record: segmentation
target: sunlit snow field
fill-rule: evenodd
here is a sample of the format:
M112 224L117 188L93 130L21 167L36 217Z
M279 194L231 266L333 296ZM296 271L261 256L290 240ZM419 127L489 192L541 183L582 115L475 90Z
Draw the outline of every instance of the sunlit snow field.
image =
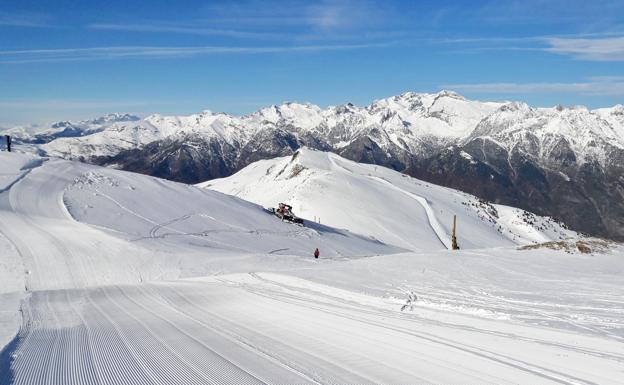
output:
M301 227L279 221L260 206L221 193L144 176L67 161L4 153L0 155L0 332L0 384L48 384L398 383L624 383L624 249L613 243L585 255L578 250L518 249L523 245L578 236L541 217L533 228L518 220L523 214L501 206L494 220L467 195L416 181L374 166L356 166L342 159L308 152L298 161L308 169L283 182L283 196L268 197L272 185L252 178L254 164L247 170L249 182L271 202L295 197L309 225ZM383 201L400 204L403 221L377 217L386 211L366 201ZM458 215L461 251L447 251L451 213ZM283 159L284 177L292 174L290 159ZM322 185L324 201L310 189ZM322 252L318 261L311 256L317 246ZM296 176L307 177L311 184L296 182ZM262 163L255 171L265 173L269 165ZM334 190L339 186L350 186L351 192ZM303 186L298 194L290 184ZM322 224L312 223L320 215Z

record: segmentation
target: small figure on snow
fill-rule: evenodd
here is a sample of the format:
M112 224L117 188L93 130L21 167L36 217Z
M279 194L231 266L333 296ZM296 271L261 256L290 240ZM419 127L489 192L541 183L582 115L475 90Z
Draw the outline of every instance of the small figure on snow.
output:
M317 260L320 254L320 252L318 248L316 248L314 252L314 256Z
M417 300L417 295L413 292L411 291L407 293L407 299L405 304L401 307L401 311L409 310L413 311L414 310L414 306Z

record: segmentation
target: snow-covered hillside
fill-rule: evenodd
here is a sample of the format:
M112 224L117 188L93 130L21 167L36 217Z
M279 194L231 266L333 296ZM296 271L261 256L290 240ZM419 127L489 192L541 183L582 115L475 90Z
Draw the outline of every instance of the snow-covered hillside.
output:
M26 287L30 290L56 289L177 277L191 275L187 268L195 272L209 273L211 260L202 255L233 254L243 255L280 253L307 256L321 243L326 257L367 255L396 252L400 249L352 234L320 225L302 228L282 223L258 206L230 196L160 179L63 160L49 160L17 154L0 153L0 163L3 167L0 192L5 191L0 202L0 231L14 243L27 264Z
M488 248L564 239L579 236L574 232L566 229L551 219L537 216L522 210L506 206L490 204L462 192L420 181L384 167L354 163L335 154L303 148L292 156L255 162L231 177L203 182L199 186L230 194L271 208L282 202L291 204L295 212L305 219L343 228L412 250L437 250L441 248L450 248L450 235L454 214L458 219L458 242L461 248Z
M624 366L624 315L621 310L624 293L624 252L620 246L603 242L596 248L570 253L540 247L522 250L478 216L495 209L500 227L516 218L514 210L496 206L468 207L461 202L479 204L466 195L413 180L380 167L358 165L335 156L306 150L294 159L278 159L268 173L290 192L298 177L307 175L310 182L299 180L302 190L324 189L326 201L333 202L329 187L350 187L351 199L340 197L340 203L354 209L351 222L376 231L377 223L360 215L391 193L390 210L397 220L406 206L424 229L414 229L425 251L397 253L402 250L355 233L312 223L302 227L281 222L258 206L225 194L140 175L63 160L0 152L0 384L184 384L473 383L584 383L619 384ZM487 249L451 251L443 248L448 231L447 214L458 210L459 228L500 247ZM301 212L317 213L311 204L327 205L320 199L300 202ZM460 236L466 247L484 247ZM319 260L310 255L315 246L322 250ZM277 193L267 182L265 193Z
M75 162L14 153L0 152L0 306L0 347L15 334L20 300L32 292L122 284L134 284L149 281L254 270L263 265L287 267L307 263L300 257L310 258L315 248L321 246L324 258L347 258L399 252L403 250L347 232L320 225L303 228L283 223L258 206L230 196L164 180ZM0 357L0 369L5 370L7 362ZM0 384L7 379L0 373Z

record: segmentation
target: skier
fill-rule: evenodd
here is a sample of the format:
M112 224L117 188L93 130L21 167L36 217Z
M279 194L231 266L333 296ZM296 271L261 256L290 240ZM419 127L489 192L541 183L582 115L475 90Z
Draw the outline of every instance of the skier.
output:
M316 248L314 252L314 256L317 260L320 254L320 252L318 248Z

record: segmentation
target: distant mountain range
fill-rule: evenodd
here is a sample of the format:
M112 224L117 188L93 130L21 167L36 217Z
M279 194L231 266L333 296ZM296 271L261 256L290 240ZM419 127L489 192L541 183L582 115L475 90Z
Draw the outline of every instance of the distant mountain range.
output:
M143 173L183 182L192 183L230 175L254 161L288 155L302 146L334 152L354 161L383 165L427 181L459 189L493 202L514 206L562 220L573 229L595 235L624 241L624 106L590 110L584 107L534 108L519 102L494 103L468 100L453 92L443 91L436 94L408 93L376 101L364 107L347 104L324 109L312 104L288 103L266 107L252 114L241 117L207 111L189 116L170 116L152 115L142 119L129 115L116 115L79 123L61 122L36 135L24 135L20 141L34 144L39 152Z

